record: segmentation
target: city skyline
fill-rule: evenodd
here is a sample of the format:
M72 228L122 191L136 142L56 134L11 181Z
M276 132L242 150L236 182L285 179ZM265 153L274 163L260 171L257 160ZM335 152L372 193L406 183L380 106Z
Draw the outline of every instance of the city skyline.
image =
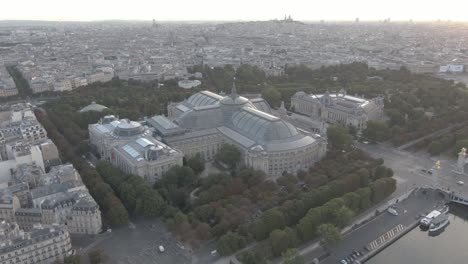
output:
M77 2L50 0L40 1L24 0L4 3L2 9L9 12L0 12L0 20L36 20L59 21L90 21L113 20L139 20L148 21L154 18L158 21L237 21L260 20L281 19L286 15L291 15L294 20L309 21L331 20L336 21L352 21L358 18L362 21L379 21L389 18L393 21L430 21L439 20L468 21L468 16L463 12L468 4L461 0L448 0L441 6L439 1L432 0L426 1L421 0L409 1L398 0L394 1L379 1L361 0L353 1L333 0L325 2L319 2L300 0L294 0L287 2L261 0L257 1L250 1L242 0L234 2L221 3L213 0L204 0L196 2L183 0L160 2L145 0L134 0L131 5L124 1L95 1L85 0Z

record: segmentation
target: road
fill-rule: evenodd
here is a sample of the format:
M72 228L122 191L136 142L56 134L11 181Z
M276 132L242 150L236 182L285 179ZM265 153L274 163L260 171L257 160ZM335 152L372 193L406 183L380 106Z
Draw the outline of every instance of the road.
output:
M382 144L368 145L356 142L356 146L364 150L376 158L383 158L386 166L392 168L394 172L394 177L397 181L397 189L391 198L399 196L411 189L415 187L433 186L434 182L440 188L453 190L468 193L468 186L459 186L456 181L466 181L468 177L463 175L459 175L453 172L456 162L455 158L439 157L430 157L426 152L420 152L412 153ZM433 175L422 171L422 169L430 169L434 167L436 161L440 160L440 169L434 169Z
M113 230L111 233L105 233L94 236L72 236L72 242L77 251L83 258L87 258L87 252L94 250L100 250L108 261L105 263L126 264L170 264L174 263L183 264L191 264L191 255L174 237L162 222L158 220L139 220L134 223L134 228L123 226ZM159 252L158 245L163 245L165 249L164 253Z

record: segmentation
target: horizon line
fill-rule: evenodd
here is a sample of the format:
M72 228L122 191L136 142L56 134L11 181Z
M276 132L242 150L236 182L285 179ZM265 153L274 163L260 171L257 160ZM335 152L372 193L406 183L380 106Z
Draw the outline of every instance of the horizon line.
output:
M152 23L153 19L108 19L86 20L60 20L26 19L0 19L0 23L5 22L47 22L70 23L88 23L111 22L145 22ZM259 22L280 21L284 21L284 19L273 18L273 19L264 20L244 19L205 20L203 19L190 19L168 20L154 20L158 23L197 22ZM387 18L379 20L371 19L363 19L359 18L359 22L354 19L320 19L316 20L312 19L302 20L292 20L292 22L319 22L317 23L326 22L351 22L355 23L368 22L384 22ZM390 17L390 21L386 23L393 23L410 22L414 23L429 22L435 22L464 23L468 22L468 20L436 19L408 19L404 20L398 19L392 20Z

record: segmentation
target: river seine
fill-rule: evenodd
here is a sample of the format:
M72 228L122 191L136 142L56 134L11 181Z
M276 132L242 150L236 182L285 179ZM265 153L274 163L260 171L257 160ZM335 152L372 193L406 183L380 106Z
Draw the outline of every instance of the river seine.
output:
M367 262L370 264L388 264L392 263L401 264L468 264L468 206L457 205L451 204L449 216L450 223L442 233L434 237L429 236L427 231L423 232L417 227L378 254Z

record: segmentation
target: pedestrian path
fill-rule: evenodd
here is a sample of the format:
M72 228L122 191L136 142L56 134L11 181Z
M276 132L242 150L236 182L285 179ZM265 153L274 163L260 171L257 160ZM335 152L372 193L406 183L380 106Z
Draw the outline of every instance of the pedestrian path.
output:
M378 248L386 242L394 237L399 233L404 230L404 226L401 224L398 225L379 237L375 240L371 242L367 245L367 249L370 251L374 250L374 249Z

